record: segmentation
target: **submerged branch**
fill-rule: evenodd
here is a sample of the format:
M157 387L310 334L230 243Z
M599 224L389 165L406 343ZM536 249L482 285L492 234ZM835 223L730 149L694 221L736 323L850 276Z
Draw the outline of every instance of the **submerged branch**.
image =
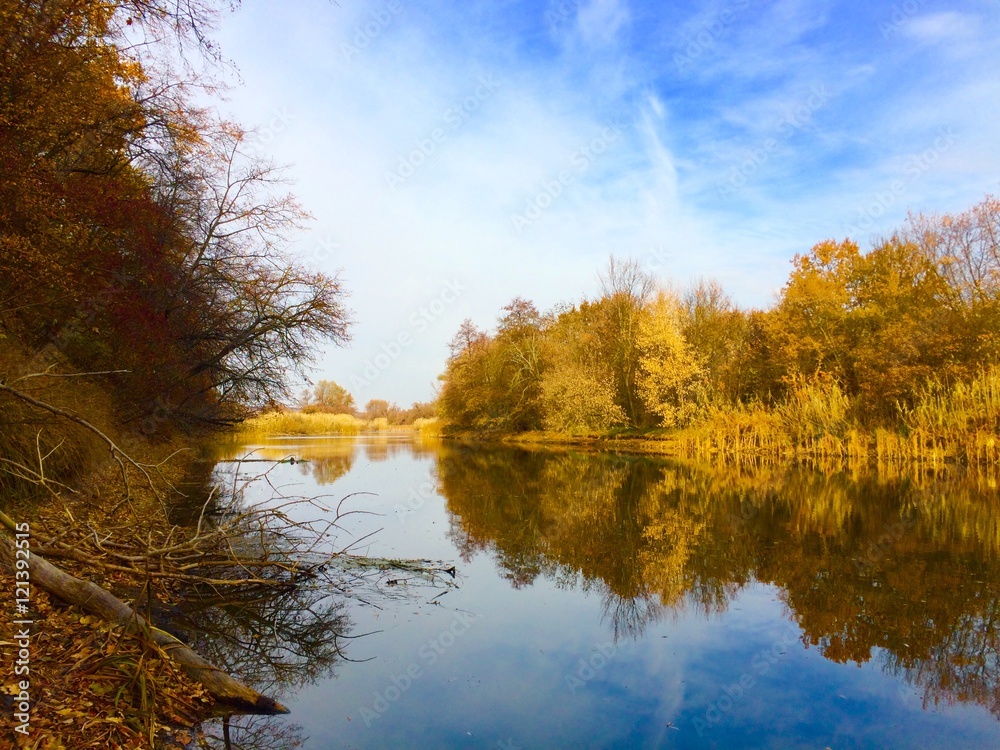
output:
M172 635L153 626L134 610L115 596L96 584L71 576L36 553L32 553L29 559L29 569L32 583L63 600L103 619L124 626L130 630L149 633L150 638L192 677L206 687L214 698L248 712L264 714L288 713L288 708L241 683L207 661ZM0 560L12 570L15 566L16 547L9 535L5 534L0 539ZM9 529L14 529L14 521L0 511L0 522Z

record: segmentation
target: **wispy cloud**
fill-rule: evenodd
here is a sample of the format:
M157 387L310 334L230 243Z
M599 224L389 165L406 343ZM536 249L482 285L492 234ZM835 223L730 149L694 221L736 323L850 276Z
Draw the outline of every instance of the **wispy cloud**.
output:
M978 26L975 15L954 12L938 12L915 17L908 23L904 25L902 32L905 36L927 43L942 43L951 44L972 38L976 33Z
M590 0L579 8L576 21L576 25L581 38L588 46L606 46L616 42L620 33L626 28L630 18L630 14L624 0Z
M998 18L982 16L975 0L956 0L945 13L922 4L885 39L879 25L892 22L894 3L856 0L722 0L706 4L628 0L526 0L410 3L405 0L379 0L347 5L313 0L279 6L249 3L225 21L222 43L247 82L232 93L230 108L244 122L266 124L277 109L292 116L266 146L279 162L293 163L297 190L318 221L297 248L328 270L343 268L358 322L352 349L328 354L323 375L344 380L406 325L406 316L454 277L467 288L379 378L380 394L403 402L429 397L451 335L465 316L489 327L501 306L520 293L543 307L596 292L596 272L610 253L640 257L658 247L670 261L659 269L682 281L699 275L716 276L744 303L764 305L784 280L791 255L848 228L860 202L893 180L910 155L930 146L941 127L954 126L957 141L879 220L883 229L898 223L908 208L957 209L998 187L1000 86L989 75L1000 52ZM772 139L775 143L737 194L720 197L718 183ZM511 227L512 217L557 181L558 197L521 232ZM401 184L386 178L402 166L414 168ZM817 86L830 93L819 107L808 104ZM484 75L499 84L482 96ZM621 135L600 142L610 123Z

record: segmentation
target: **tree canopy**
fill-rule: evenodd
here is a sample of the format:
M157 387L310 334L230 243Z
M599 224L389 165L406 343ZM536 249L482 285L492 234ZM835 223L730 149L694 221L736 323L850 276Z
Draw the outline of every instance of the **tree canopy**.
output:
M14 339L40 366L59 360L82 372L104 372L124 421L139 424L153 413L187 425L224 423L242 418L247 410L287 396L288 373L302 367L319 341L346 342L350 319L339 279L305 267L286 253L287 242L309 217L286 190L280 170L248 147L248 132L236 124L219 121L193 103L192 90L215 85L192 65L186 55L220 59L210 36L216 16L215 4L198 1L123 0L99 3L88 0L0 1L0 305L0 335Z
M716 281L698 280L683 292L659 283L635 261L613 259L599 276L601 296L540 314L531 302L517 297L502 310L494 333L482 331L466 320L453 341L441 392L441 413L453 428L477 430L552 430L564 432L603 432L613 428L680 427L714 412L755 404L814 410L813 416L796 415L815 424L847 419L869 427L899 422L931 384L970 383L983 369L1000 361L1000 200L990 197L958 215L911 215L902 229L876 241L866 253L852 240L824 240L792 260L792 270L773 307L765 310L740 309Z

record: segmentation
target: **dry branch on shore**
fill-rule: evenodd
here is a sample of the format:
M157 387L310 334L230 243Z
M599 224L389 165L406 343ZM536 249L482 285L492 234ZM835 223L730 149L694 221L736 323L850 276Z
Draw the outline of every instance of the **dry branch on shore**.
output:
M455 570L442 563L364 558L332 543L341 519L355 511L343 510L349 496L327 508L322 499L288 496L271 482L268 471L252 476L242 474L238 465L229 484L205 491L204 499L185 521L174 517L191 500L182 496L170 481L177 470L163 463L145 463L129 454L91 422L33 397L24 400L5 383L6 394L96 435L111 451L113 459L86 492L50 479L46 468L54 453L39 449L36 458L0 461L0 473L11 475L45 502L35 506L31 514L31 583L68 603L115 624L119 639L127 637L138 655L128 663L136 671L125 681L134 687L170 677L149 674L149 663L176 663L217 701L241 712L272 714L287 710L264 692L279 689L284 680L258 679L273 657L265 648L240 651L245 658L235 668L224 647L216 650L211 638L199 646L211 662L153 623L154 616L139 614L144 598L152 604L154 592L170 599L178 595L214 598L220 611L232 603L249 599L272 601L350 590L356 597L359 583L392 586L417 579L437 583L441 573L454 578ZM307 675L330 667L341 655L338 643L347 627L336 606L327 613L307 608L314 620L300 625L319 635L329 647L317 649L305 667L271 665L275 674L301 668ZM165 720L143 688L133 715L149 742ZM142 590L133 607L87 579L87 575ZM13 541L0 531L0 569L14 568ZM249 502L245 492L255 483L272 491L265 502ZM156 689L156 695L177 695L184 692L179 671L170 689ZM86 695L70 698L81 704L80 717L88 722ZM0 522L14 532L15 520L0 512ZM227 665L250 684L239 681L216 665ZM61 560L77 575L71 575L45 558ZM139 475L143 481L129 483L129 475Z
M205 686L213 697L220 701L247 712L266 714L287 713L287 709L279 703L240 683L225 672L209 663L175 637L153 626L133 609L103 588L65 573L36 553L29 557L29 569L32 583L63 600L105 620L144 632L193 678ZM0 537L0 559L8 566L14 566L15 546L9 536ZM0 521L10 529L14 521L0 512Z

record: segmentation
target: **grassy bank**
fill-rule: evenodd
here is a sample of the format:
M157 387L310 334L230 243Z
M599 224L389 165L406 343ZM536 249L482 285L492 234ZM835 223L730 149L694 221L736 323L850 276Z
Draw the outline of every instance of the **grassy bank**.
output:
M390 424L387 418L382 417L371 420L366 420L347 414L308 413L288 411L267 413L247 420L237 429L237 436L248 438L282 435L357 435L362 433L415 432L428 436L438 434L440 429L437 419L418 419L408 425L398 425Z
M685 428L568 433L538 431L518 433L491 432L487 433L453 432L448 434L467 439L484 439L525 444L567 444L625 448L636 451L672 455L685 458L738 460L746 458L835 460L884 464L915 462L936 465L955 463L993 467L1000 466L1000 367L987 368L970 382L951 385L929 382L913 407L899 407L894 423L878 426L866 425L836 384L802 384L793 389L784 401L774 406L758 404L708 408L701 417Z

